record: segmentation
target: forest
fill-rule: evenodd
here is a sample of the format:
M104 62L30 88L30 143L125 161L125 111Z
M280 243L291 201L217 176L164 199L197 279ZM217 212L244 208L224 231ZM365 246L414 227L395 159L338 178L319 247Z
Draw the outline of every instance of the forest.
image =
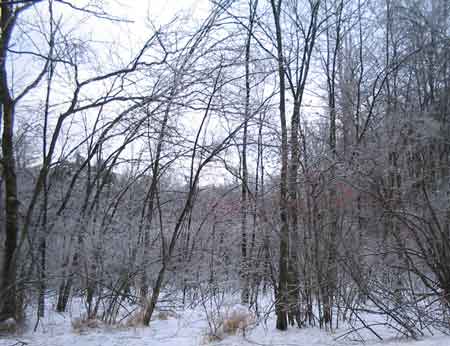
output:
M345 345L367 341L381 343L408 339L411 345L450 345L450 2L448 0L162 0L158 11L154 0L0 0L0 345L92 345L81 338L92 333L100 333L107 341L95 345L116 345L113 329L140 339L142 345L168 345L152 334L181 328L181 320L201 319L200 328L187 333L186 339L173 341L175 345ZM60 323L67 323L63 340L49 339ZM188 333L201 333L201 343ZM116 344L135 345L131 340ZM311 334L321 339L313 344Z

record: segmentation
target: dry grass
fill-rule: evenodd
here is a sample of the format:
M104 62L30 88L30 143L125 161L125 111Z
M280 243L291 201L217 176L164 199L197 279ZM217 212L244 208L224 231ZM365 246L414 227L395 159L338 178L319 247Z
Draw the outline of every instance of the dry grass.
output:
M99 328L103 326L103 324L100 320L91 318L81 317L79 318L75 318L72 322L72 327L74 331L80 333L85 332L91 329L94 329Z
M145 308L140 308L130 315L125 324L128 327L135 327L142 326L145 312ZM152 320L156 319L161 320L167 320L170 318L176 318L177 316L175 312L169 311L155 311Z
M224 333L228 335L234 335L241 331L244 336L247 330L254 324L255 320L253 315L249 312L245 310L233 310L227 313L223 321L222 328Z
M208 344L223 340L227 335L233 335L240 334L245 335L248 330L255 325L255 318L253 314L244 308L235 308L222 313L217 319L214 323L210 324L210 329L205 335L203 341L206 344Z
M141 308L133 312L127 320L126 319L125 325L128 327L135 327L142 326L145 312L145 309Z

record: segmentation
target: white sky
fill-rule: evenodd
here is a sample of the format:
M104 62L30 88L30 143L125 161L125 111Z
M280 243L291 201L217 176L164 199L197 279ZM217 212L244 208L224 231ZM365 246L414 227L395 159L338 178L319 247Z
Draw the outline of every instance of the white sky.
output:
M111 11L111 14L128 19L133 22L126 25L130 38L139 42L145 39L151 31L150 23L157 27L169 23L175 16L180 17L188 16L193 21L200 20L207 12L208 6L208 0L137 0L133 1L117 0L108 0L104 6ZM112 23L114 27L116 23ZM123 29L124 25L120 27Z
M85 4L102 3L102 9L111 15L126 20L122 22L104 20L78 12L74 16L74 11L66 6L58 5L57 16L63 24L65 32L70 32L71 38L77 37L88 42L92 49L89 58L93 55L94 63L101 70L113 69L124 66L128 62L135 57L145 41L160 27L171 22L175 17L188 19L189 25L195 26L203 21L208 14L209 0L93 0L73 0L73 4L82 8ZM30 64L20 64L25 79L36 74L34 67ZM223 180L227 179L225 172L217 173L217 166L213 165L205 174L212 174L214 180L219 175ZM181 21L174 24L179 26L180 32L186 29L186 21ZM195 119L198 115L192 115L188 121L196 128ZM70 90L62 88L61 93L65 90L70 94ZM33 9L27 14L33 16ZM311 103L310 99L304 103ZM177 30L176 25L172 30ZM133 150L132 145L129 150Z

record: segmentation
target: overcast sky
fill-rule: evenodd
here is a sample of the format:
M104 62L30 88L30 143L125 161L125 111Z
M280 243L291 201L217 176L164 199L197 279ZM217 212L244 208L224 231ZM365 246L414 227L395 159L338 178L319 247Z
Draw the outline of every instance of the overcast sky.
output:
M151 31L151 23L157 27L169 23L175 16L180 17L184 17L188 16L193 22L201 20L207 12L208 6L208 0L137 0L133 1L117 0L108 0L105 4L105 8L109 9L111 14L128 19L132 22L120 25L120 29L116 27L114 31L118 34L117 29L121 30L126 26L130 38L139 42L145 40ZM107 24L105 23L109 28L112 23Z
M82 8L85 4L102 3L101 9L110 15L124 20L114 21L97 18L91 15L75 11L67 6L58 4L58 10L55 6L55 17L57 21L61 20L64 32L68 34L74 43L78 37L81 42L87 42L90 50L87 60L92 61L92 69L85 68L94 75L121 68L134 58L143 45L154 33L159 27L171 22L175 17L188 19L189 25L196 26L203 21L208 14L209 0L77 0L72 3ZM27 85L26 79L32 79L40 69L28 61L17 62L14 75L18 81L24 79L23 85ZM184 114L183 125L185 130L192 125L194 135L201 120L202 114ZM46 14L45 2L26 13L30 17L34 16L41 11L41 15ZM70 95L71 90L65 86L66 82L62 88L54 88L52 96L58 98L55 94L61 94L60 98L63 100L66 92ZM187 29L187 21L178 21L170 29L178 33L177 28L182 32ZM100 91L88 89L82 96L87 98ZM95 119L94 109L92 119L88 113L85 121L87 124ZM217 179L217 167L212 167L213 175L213 181ZM41 118L35 117L30 119L26 117L27 123L34 119L38 125ZM305 103L312 103L311 98L306 98ZM222 171L219 175L226 179L226 174ZM31 99L30 104L34 106L36 102ZM129 151L133 153L134 147L130 146ZM42 95L37 91L37 95L42 99ZM79 121L80 117L78 114L75 120ZM71 124L73 132L76 127ZM115 104L110 107L121 107ZM41 23L48 24L44 19ZM75 135L70 136L76 141ZM87 8L94 10L95 6ZM26 114L30 113L26 109Z

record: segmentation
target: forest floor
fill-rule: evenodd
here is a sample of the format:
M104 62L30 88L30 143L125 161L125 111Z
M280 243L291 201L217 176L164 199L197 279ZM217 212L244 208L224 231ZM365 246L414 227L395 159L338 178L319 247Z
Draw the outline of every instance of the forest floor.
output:
M73 304L69 312L63 314L51 312L41 321L36 332L33 332L34 323L31 315L26 330L15 335L0 335L0 346L140 346L197 346L202 345L219 346L338 346L359 345L382 346L450 346L450 336L438 335L425 337L419 340L413 340L404 338L383 327L377 327L377 333L383 338L382 342L373 334L367 331L363 331L359 334L353 333L343 337L347 332L349 328L342 327L336 331L329 332L316 328L291 328L285 332L276 331L274 316L269 316L265 322L249 327L245 332L241 329L234 335L222 334L222 338L218 340L210 336L208 324L204 309L199 308L180 311L175 314L157 314L157 318L152 321L150 327L118 325L103 325L94 323L90 326L77 326L80 316L80 307Z

